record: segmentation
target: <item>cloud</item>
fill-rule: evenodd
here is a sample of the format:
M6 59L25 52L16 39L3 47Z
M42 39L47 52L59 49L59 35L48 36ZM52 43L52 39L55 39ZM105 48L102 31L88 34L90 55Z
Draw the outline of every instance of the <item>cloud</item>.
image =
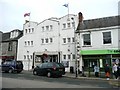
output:
M82 12L84 16L84 19L90 19L108 16L115 15L117 15L118 11L118 1L120 0L0 0L0 12L0 17L2 17L2 20L0 22L0 30L5 31L10 31L17 28L22 29L23 27L24 19L25 21L24 14L30 12L31 12L31 20L34 21L40 22L51 17L58 17L58 18L63 16L67 14L67 8L63 7L62 5L66 3L69 3L69 10L71 14L78 14L78 12Z

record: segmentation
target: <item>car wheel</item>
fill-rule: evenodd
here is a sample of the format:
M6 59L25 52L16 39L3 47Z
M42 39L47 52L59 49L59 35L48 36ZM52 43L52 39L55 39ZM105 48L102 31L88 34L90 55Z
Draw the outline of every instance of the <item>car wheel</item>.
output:
M47 77L51 77L51 72L48 72L47 75Z
M13 73L13 70L11 69L10 68L8 72L10 73Z
M35 69L33 72L33 75L37 75L37 71Z

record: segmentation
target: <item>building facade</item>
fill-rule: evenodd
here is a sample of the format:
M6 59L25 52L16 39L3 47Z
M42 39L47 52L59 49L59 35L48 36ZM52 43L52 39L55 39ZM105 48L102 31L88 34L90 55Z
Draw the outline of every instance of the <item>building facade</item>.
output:
M70 14L65 16L64 16L60 18L55 18L53 17L45 20L39 23L35 22L31 22L31 21L26 22L23 26L24 30L23 31L23 37L18 40L18 55L17 59L22 60L24 65L24 69L26 70L30 70L31 69L39 63L48 62L59 62L63 63L66 67L66 71L69 71L70 66L75 66L74 61L75 61L75 57L74 42L75 42L74 37L74 31L78 24L78 20L77 15Z
M77 34L80 34L80 46L81 44L80 53L81 57L80 59L81 65L85 67L85 71L89 71L88 72L90 76L90 73L94 72L94 66L97 65L99 66L101 71L104 71L104 66L107 64L109 64L111 68L113 63L117 63L117 65L120 61L120 29L119 31L120 25L119 27L120 23L118 21L120 18L120 16L113 16L111 17L107 17L95 19L88 20L84 20L81 24L78 24L77 31L78 31Z
M17 48L18 43L18 39L22 36L22 31L21 31L17 29L13 30L11 32L3 33L2 34L2 40L1 45L2 49L1 47L1 52L2 52L0 57L2 61L1 62L3 61L4 63L4 60L11 59L15 59L16 61L17 57L17 50L18 46Z
M2 36L3 32L0 31L0 56L2 56ZM2 57L0 57L0 64L1 66L2 58Z

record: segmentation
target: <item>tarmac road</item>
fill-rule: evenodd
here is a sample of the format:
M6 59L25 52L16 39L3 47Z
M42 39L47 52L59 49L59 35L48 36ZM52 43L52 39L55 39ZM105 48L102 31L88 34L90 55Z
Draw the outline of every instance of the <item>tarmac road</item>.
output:
M29 72L25 71L19 74L16 74L4 73L1 75L2 79L2 88L116 88L116 90L118 90L118 88L116 87L114 87L107 82L109 81L99 80L95 80L81 79L77 79L64 77L58 78L49 78L45 76L35 76L31 73L33 72Z

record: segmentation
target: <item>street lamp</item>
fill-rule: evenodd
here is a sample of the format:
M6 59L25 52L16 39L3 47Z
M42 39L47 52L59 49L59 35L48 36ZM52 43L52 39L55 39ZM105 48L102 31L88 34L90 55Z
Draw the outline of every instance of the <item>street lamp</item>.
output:
M73 25L74 31L74 35L75 45L74 43L75 49L75 74L77 78L78 76L78 71L77 68L78 70L77 65L77 54L76 49L77 51L76 44L77 41L76 36L75 23L73 16L71 19L73 20Z

